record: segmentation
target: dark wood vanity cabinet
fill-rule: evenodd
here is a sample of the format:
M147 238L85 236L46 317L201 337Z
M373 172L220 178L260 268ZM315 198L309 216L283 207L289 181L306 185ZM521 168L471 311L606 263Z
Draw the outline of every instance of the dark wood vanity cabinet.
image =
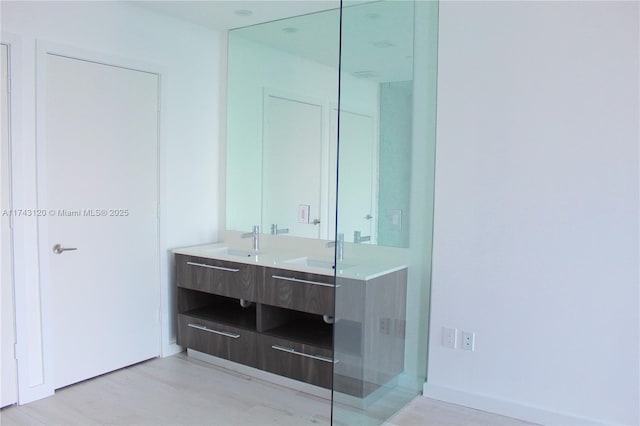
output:
M297 310L316 314L334 316L334 301L335 277L273 268L264 268L264 279L258 284L258 301L264 304Z
M254 301L256 292L256 279L258 268L253 265L176 254L176 269L178 293L177 344L249 366L256 366L256 350L257 310L255 304L243 302L247 306L243 307L240 301Z
M258 269L256 266L242 263L225 261L191 256L177 255L176 267L178 287L188 288L204 292L217 294L234 298L251 300L255 300L256 286L256 277Z
M336 390L363 398L403 371L404 354L404 325L406 290L406 268L369 280L340 279L336 288L335 277L256 265L176 254L178 310L177 321L177 343L185 347L293 379L328 388L334 384ZM335 331L331 322L336 300L343 317Z
M339 360L334 369L334 389L339 392L363 398L384 385L404 371L404 357L406 321L406 295L407 269L403 268L365 281L350 279L339 279L335 294L336 300L336 311L340 312L339 325L335 328L334 341L334 357Z
M327 388L331 388L332 378L332 367L334 362L333 353L331 349L275 337L261 333L258 337L258 368L273 373Z
M180 314L178 318L178 340L180 344L185 344L192 349L222 358L255 367L257 362L256 353L257 336L255 332L242 328L230 326L219 322L206 320L198 316Z
M277 374L323 387L330 388L332 379L333 351L333 325L325 322L322 315L314 313L301 311L262 303L259 307L261 321L258 339L258 368Z
M182 346L232 361L319 386L330 388L332 377L333 353L332 347L333 328L323 320L323 315L333 315L333 301L334 277L290 271L228 261L176 254L176 267L178 294L177 342Z

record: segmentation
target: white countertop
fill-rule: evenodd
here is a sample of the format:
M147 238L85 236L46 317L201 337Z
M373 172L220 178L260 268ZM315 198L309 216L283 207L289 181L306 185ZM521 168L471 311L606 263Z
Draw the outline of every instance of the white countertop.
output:
M330 276L334 275L333 265L334 247L326 247L327 241L279 235L260 234L260 248L257 252L251 250L252 238L243 239L237 231L228 231L223 241L215 243L174 249L173 252L179 254L271 267ZM361 244L345 243L344 260L338 263L335 274L339 278L346 278L362 280L369 280L408 267L404 258L405 250Z

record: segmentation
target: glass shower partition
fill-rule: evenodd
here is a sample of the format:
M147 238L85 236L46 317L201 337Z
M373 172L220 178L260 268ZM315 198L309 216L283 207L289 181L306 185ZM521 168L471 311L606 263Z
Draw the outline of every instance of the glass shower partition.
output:
M426 377L433 210L438 2L432 1L343 1L341 5L336 1L327 3L328 10L237 29L229 32L227 134L227 230L246 231L259 223L263 233L271 229L272 235L263 236L263 246L285 248L294 254L311 250L335 268L335 313L316 318L324 330L333 328L333 342L323 343L329 351L333 348L332 400L321 407L323 419L330 415L334 425L381 424L420 392ZM314 337L303 333L298 343L306 344Z
M341 38L339 106L332 113L338 145L329 157L339 165L335 183L337 190L335 235L337 240L334 334L334 362L332 412L332 423L350 425L381 424L421 392L426 376L433 212L438 2L433 1L388 1L366 2L343 0L341 11Z

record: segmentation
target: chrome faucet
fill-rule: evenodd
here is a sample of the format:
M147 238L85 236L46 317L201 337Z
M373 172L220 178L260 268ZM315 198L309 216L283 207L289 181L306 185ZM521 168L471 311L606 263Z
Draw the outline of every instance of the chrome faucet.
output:
M280 234L289 233L289 229L288 228L278 229L278 228L277 224L272 224L271 227L271 235L276 235Z
M253 231L251 232L246 233L242 234L242 238L246 238L253 237L253 250L258 251L259 249L259 225L254 225L253 227Z
M326 247L336 247L336 252L335 256L336 258L336 262L339 262L344 260L344 234L342 233L338 233L337 236L337 240L335 241L329 241L326 245Z
M361 236L361 232L359 231L354 231L354 239L353 237L354 243L358 244L362 242L366 242L371 240L371 237L369 236Z

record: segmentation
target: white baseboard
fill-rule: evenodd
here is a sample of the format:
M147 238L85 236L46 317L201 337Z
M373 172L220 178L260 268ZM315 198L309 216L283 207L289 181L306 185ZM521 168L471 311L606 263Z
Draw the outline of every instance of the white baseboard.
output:
M38 385L40 386L35 386L24 389L24 388L19 391L17 405L22 405L30 403L54 395L53 385Z
M161 355L160 355L162 358L174 355L180 353L184 351L184 348L178 345L174 342L167 344L162 347Z
M442 401L510 417L544 425L553 426L572 426L605 425L603 422L562 413L554 412L535 407L520 404L510 401L497 399L482 395L470 393L446 387L425 383L423 387L423 396Z

